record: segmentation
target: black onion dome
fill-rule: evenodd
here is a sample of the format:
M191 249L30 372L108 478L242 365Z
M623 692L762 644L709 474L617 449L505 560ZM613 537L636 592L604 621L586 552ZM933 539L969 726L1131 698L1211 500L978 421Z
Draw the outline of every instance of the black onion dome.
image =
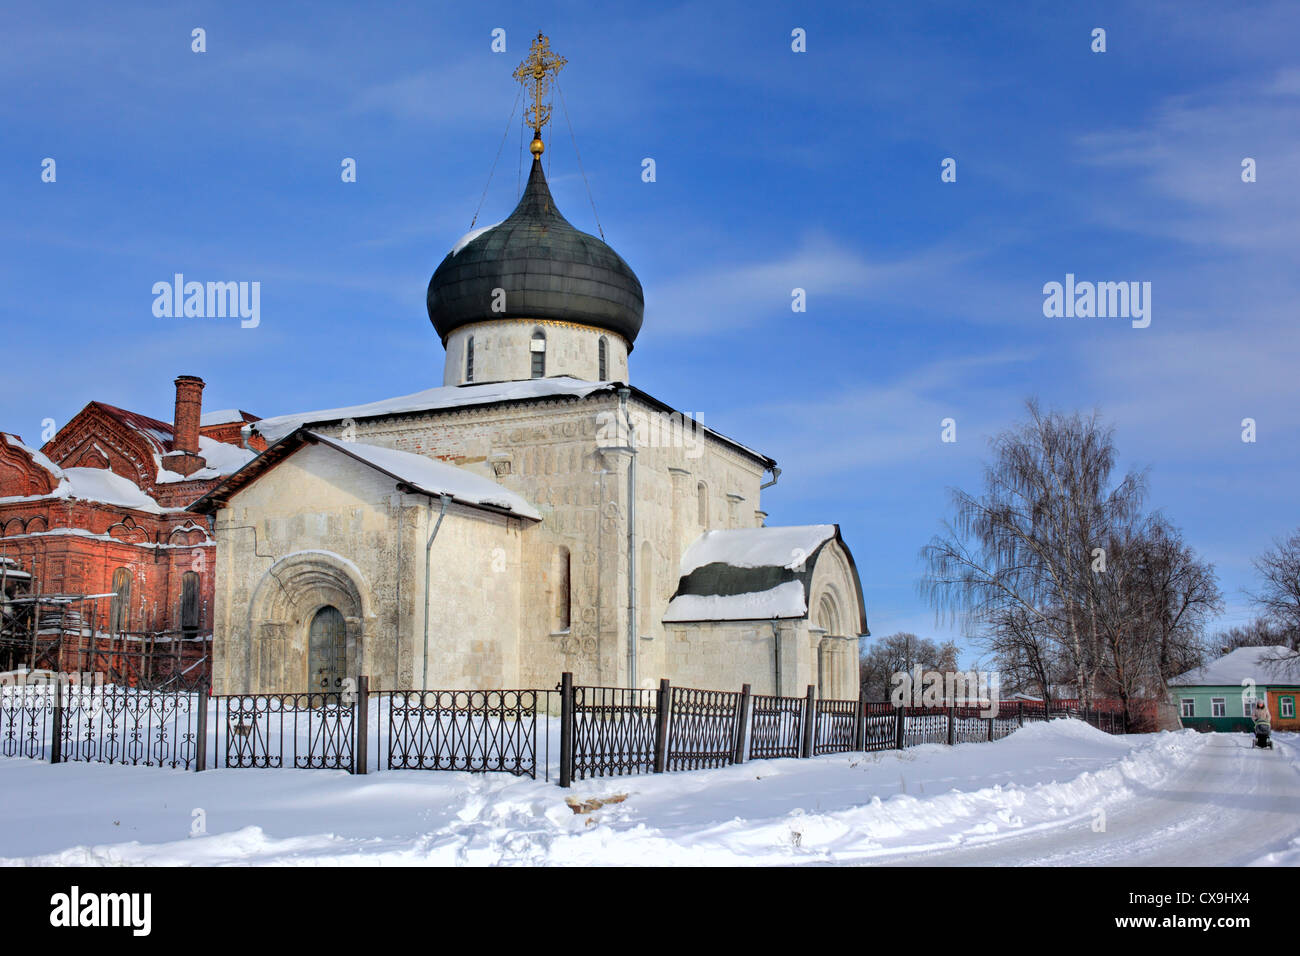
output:
M444 343L451 332L470 323L500 319L553 319L597 327L623 336L631 346L642 324L644 305L641 283L626 262L602 240L574 228L556 209L539 160L534 159L527 186L516 208L506 220L475 237L456 253L449 253L435 271L428 286L427 305L428 315ZM493 289L505 289L504 311L492 312Z

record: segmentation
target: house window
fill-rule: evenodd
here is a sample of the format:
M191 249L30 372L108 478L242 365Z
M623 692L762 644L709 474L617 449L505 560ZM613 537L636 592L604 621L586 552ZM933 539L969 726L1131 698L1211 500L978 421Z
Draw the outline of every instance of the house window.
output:
M465 380L468 384L474 381L474 339L471 335L467 340L466 349L466 365Z
M113 597L110 604L109 619L109 633L118 634L123 632L128 628L132 578L131 571L124 567L114 571L112 582Z
M1243 713L1243 717L1251 717L1253 716L1256 700L1254 697L1243 695L1242 699Z
M1212 698L1212 717L1217 718L1226 717L1226 698Z
M707 529L709 519L708 508L707 485L702 481L697 484L697 520L701 527Z
M1295 705L1295 698L1290 696L1279 697L1279 718L1292 719L1296 716Z
M530 344L531 360L531 377L537 379L545 376L546 341L544 332L540 329L536 329L533 333Z
M1181 698L1181 717L1190 718L1195 716L1195 700L1192 698Z
M194 637L198 632L200 625L200 599L199 576L197 572L185 572L182 578L181 616L181 627L183 636L187 638Z
M607 381L607 338L602 336L599 340L598 347L599 368L598 373L598 381Z

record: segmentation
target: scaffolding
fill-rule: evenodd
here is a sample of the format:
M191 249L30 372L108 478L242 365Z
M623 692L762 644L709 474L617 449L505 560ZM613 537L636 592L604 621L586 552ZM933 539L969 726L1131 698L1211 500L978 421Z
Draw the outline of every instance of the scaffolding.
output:
M96 594L42 593L38 583L12 559L0 557L0 671L46 671L60 673L103 675L102 681L147 689L194 689L210 679L211 635L164 630L111 632L98 629L97 623L103 620L98 602L115 598L116 593Z

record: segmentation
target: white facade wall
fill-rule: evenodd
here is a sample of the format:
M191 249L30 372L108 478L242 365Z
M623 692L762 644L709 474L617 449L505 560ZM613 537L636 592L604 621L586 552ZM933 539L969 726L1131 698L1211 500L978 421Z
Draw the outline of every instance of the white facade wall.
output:
M433 546L430 674L433 687L551 687L566 669L581 683L653 687L661 677L689 686L730 690L748 682L757 694L776 691L776 645L770 622L663 625L660 620L678 582L681 555L704 529L759 526L763 464L753 456L631 397L629 407L637 428L635 508L629 510L627 436L616 395L602 394L579 400L561 399L356 420L354 440L437 458L492 478L531 502L544 516L539 524L454 507ZM288 550L326 549L355 562L368 588L357 661L380 687L416 687L421 671L424 542L431 527L427 498L395 494L391 480L316 445L292 456L233 498L218 515L217 680L226 689L283 689L303 668L301 622L266 626L258 589L274 559ZM780 623L780 691L798 696L818 680L819 636L801 621ZM856 592L834 562L818 563L813 589L843 588L846 620L857 620ZM852 655L841 655L836 697L857 695L856 640ZM283 631L284 667L256 663L273 657L261 635ZM635 641L628 642L629 566L635 565ZM634 558L629 561L627 521L635 510ZM256 552L251 533L237 529L251 523L258 528ZM342 424L314 429L339 437ZM394 632L401 636L394 664Z
M391 478L330 448L306 446L232 497L216 516L217 570L214 689L218 692L299 692L308 689L307 632L314 614L326 603L339 608L347 621L349 675L369 674L373 690L414 687L423 671L424 546L440 507L424 496L398 493ZM517 681L521 521L452 503L432 548L429 686L453 688L508 686Z

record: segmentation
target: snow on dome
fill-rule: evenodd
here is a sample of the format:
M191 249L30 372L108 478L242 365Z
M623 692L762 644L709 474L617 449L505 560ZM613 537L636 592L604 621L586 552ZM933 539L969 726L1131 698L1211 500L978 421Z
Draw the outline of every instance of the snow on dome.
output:
M665 623L701 621L764 620L774 618L799 618L808 613L803 584L798 581L786 581L769 590L731 595L677 595L670 602L663 619Z
M1238 648L1212 662L1169 680L1170 686L1241 686L1243 680L1254 680L1257 684L1268 685L1274 683L1300 684L1300 664L1296 660L1278 661L1277 658L1290 658L1294 653L1287 646L1249 646Z
M450 464L405 451L352 442L342 442L314 432L309 434L322 443L359 459L391 475L424 493L436 496L446 494L463 503L492 507L510 511L521 516L541 520L542 515L521 496L486 478Z
M567 395L581 398L597 392L613 389L611 384L588 382L565 376L549 378L466 386L442 386L407 395L358 405L265 418L246 427L262 435L268 443L274 443L302 426L341 421L348 418L358 419L516 400Z
M819 525L751 528L706 531L689 547L682 559L680 573L685 576L705 565L719 563L741 568L773 567L795 569L814 554L817 548L835 535L835 525Z
M451 250L450 255L455 256L477 237L501 225L501 221L487 226L473 229L462 236L455 244Z

